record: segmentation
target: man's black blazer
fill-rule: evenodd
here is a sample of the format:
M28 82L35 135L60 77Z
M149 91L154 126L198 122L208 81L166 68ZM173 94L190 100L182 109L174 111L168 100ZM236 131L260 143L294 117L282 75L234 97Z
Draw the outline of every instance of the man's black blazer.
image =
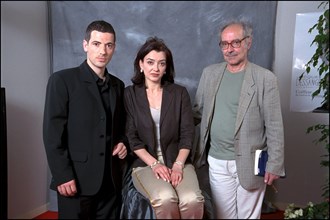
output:
M53 178L51 185L51 189L57 190L57 186L75 178L80 195L95 195L99 190L102 183L105 165L106 140L106 115L98 89L97 85L93 77L92 73L85 60L79 67L58 71L50 76L47 86L43 126L43 136L48 162ZM115 144L125 140L124 128L125 124L125 111L123 105L123 101L124 83L118 78L110 74L110 101L112 116L112 140L111 148L107 152L111 153ZM121 189L120 159L116 156L111 156L112 179L118 193Z

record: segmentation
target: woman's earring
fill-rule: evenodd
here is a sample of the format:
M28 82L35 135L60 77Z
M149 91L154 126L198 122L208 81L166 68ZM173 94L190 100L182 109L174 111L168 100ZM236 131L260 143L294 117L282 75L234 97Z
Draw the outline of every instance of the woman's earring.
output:
M143 69L140 69L140 72L143 73Z

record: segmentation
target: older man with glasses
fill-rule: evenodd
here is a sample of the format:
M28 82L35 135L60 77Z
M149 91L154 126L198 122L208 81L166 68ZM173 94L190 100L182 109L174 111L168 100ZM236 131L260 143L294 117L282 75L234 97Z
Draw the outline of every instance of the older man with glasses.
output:
M272 72L248 61L248 53L252 43L252 27L247 23L240 21L233 21L223 26L220 30L220 49L226 62L210 65L204 69L197 90L193 108L196 123L200 125L200 135L197 152L198 156L195 162L196 167L200 168L205 165L209 167L209 178L216 218L221 219L260 219L263 200L267 185L272 185L275 180L285 175L284 164L284 134L277 78ZM259 149L268 151L268 161L266 165L266 171L264 176L259 176L254 174L255 151Z

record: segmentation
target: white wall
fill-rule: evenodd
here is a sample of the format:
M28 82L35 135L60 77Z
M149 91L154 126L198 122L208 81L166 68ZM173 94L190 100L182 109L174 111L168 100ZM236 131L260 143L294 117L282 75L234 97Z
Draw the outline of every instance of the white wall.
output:
M47 183L48 177L48 167L45 155L42 137L42 121L45 93L46 84L49 74L50 67L49 44L47 28L47 6L45 1L31 2L13 2L1 1L1 86L6 88L7 132L8 182L8 218L13 219L18 219L25 218L30 219L46 210L48 185Z
M8 159L8 217L12 219L23 218L30 219L46 210L48 203L48 168L42 140L42 121L46 83L50 72L50 60L47 19L47 5L45 1L31 2L11 2L1 1L1 86L6 88L7 111ZM279 180L276 184L279 192L275 195L270 188L267 192L266 198L282 209L290 202L304 205L309 201L321 201L321 186L325 181L326 170L319 167L320 157L324 152L322 146L315 146L312 141L317 138L312 135L306 135L307 127L319 123L328 123L329 115L320 113L302 113L290 112L290 95L295 18L296 13L313 12L318 11L319 1L305 1L295 2L279 1L277 16L274 69L275 74L278 75L285 129L286 155L286 162L287 178Z
M293 202L299 205L306 205L308 201L316 202L320 202L322 193L321 187L325 182L325 178L328 172L325 168L321 168L320 164L321 158L320 156L326 153L325 149L323 145L315 145L312 141L320 137L315 134L306 134L307 127L320 123L325 124L329 124L329 114L323 113L304 113L290 112L291 75L292 71L294 37L296 13L306 13L310 12L325 11L317 8L322 1L278 1L276 33L275 40L275 53L274 72L279 78L279 83L282 109L285 131L285 157L287 178L279 180L277 186L279 193L275 195L271 190L268 190L270 201L273 201L281 208L289 203ZM307 32L310 27L306 27L306 35L310 35Z

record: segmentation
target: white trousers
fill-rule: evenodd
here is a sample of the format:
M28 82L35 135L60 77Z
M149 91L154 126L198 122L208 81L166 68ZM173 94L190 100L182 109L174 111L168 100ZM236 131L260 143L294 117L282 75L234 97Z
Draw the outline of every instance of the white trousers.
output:
M210 185L212 194L213 205L215 209L216 219L260 219L262 206L266 188L266 184L259 189L250 191L244 189L240 184L237 173L236 164L235 160L219 160L212 157L208 155Z

